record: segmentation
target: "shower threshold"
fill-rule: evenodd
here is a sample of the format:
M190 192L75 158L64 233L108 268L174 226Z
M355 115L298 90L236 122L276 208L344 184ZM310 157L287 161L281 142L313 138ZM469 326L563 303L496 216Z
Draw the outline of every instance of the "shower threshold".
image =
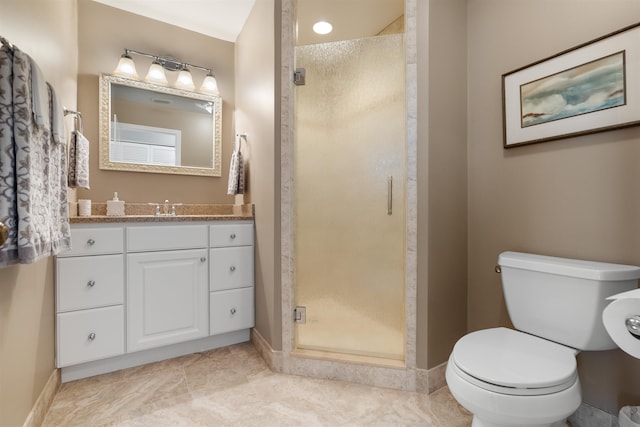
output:
M404 360L393 359L380 357L350 354L310 349L301 349L297 348L291 352L291 356L296 357L321 360L342 362L363 365L377 366L381 367L402 369L406 368Z

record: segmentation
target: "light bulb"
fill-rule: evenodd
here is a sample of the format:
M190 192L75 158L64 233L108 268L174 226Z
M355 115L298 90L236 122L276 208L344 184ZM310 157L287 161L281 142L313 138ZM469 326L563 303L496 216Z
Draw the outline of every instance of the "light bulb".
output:
M333 25L328 22L324 21L319 21L313 25L313 29L315 33L323 35L328 34L332 31L333 27L331 26Z
M192 91L196 88L195 87L190 71L185 66L180 71L175 84L175 87L181 89Z
M114 71L114 74L119 76L131 78L136 79L140 79L136 71L135 65L131 57L126 53L121 56L121 57L117 67Z
M146 76L145 81L152 83L163 85L169 85L163 68L159 61L156 60L152 63Z
M201 92L204 92L216 95L219 95L219 92L216 79L215 78L211 72L209 72L205 78L202 85L200 89Z

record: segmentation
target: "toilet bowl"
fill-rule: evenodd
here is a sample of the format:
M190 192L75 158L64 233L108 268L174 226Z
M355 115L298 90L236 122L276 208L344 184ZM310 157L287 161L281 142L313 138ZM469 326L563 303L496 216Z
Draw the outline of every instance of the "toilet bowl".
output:
M493 328L468 334L457 342L447 364L446 379L452 394L461 405L474 414L473 427L518 426L551 426L572 414L580 406L581 394L575 356L577 352L570 348L523 333L505 328Z
M457 341L449 358L446 371L446 380L453 397L474 416L472 427L556 427L566 425L565 420L581 405L581 392L577 369L576 356L579 351L604 350L616 348L602 325L601 314L608 303L607 297L619 292L636 288L640 272L640 267L512 252L500 253L497 271L501 272L504 295L510 317L516 330L500 327L471 332Z

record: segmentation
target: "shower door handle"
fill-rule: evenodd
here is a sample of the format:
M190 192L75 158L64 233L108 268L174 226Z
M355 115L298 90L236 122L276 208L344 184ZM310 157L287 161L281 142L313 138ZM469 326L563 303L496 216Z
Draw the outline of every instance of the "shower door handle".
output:
M389 175L387 181L388 192L387 203L387 213L388 215L392 215L393 198L393 176Z

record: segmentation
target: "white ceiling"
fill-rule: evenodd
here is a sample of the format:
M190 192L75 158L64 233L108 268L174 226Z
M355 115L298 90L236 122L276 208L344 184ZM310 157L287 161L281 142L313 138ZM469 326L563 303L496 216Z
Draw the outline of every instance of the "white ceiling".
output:
M351 39L375 35L404 13L404 0L297 0L298 20L298 45ZM235 42L245 23L254 5L256 0L93 0L107 5L227 41ZM333 24L334 30L331 34L320 36L313 33L311 26L319 20L325 20Z
M242 29L255 3L255 0L93 0L100 3L153 19L171 24L209 36L227 41L234 42Z

